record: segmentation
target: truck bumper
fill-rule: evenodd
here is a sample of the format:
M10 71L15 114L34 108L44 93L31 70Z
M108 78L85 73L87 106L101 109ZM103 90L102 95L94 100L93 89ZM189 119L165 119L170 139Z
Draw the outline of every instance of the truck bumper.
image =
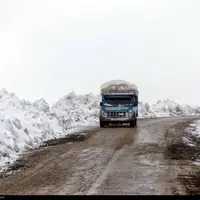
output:
M122 117L118 118L114 118L100 117L100 121L104 122L113 123L128 123L134 120L135 118L134 117L130 118L120 118Z

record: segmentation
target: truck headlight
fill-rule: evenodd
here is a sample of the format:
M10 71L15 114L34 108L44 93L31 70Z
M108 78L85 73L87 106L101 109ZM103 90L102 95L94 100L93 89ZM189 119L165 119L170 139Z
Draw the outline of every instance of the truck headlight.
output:
M133 112L134 111L130 110L128 112L129 116L132 116Z
M104 117L107 117L107 112L103 111L101 111L101 115Z

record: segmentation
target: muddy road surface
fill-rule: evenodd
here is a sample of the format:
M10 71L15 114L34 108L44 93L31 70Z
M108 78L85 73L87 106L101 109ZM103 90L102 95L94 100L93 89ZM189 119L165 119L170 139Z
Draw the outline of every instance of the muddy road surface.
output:
M172 148L173 141L180 141L185 128L189 122L195 119L195 117L174 117L170 118L148 119L138 120L138 128L121 127L93 128L88 131L88 134L81 137L76 141L67 139L63 139L49 143L49 145L38 150L25 154L20 162L24 163L18 170L11 175L0 179L0 195L8 195L12 194L27 195L41 194L56 195L65 195L69 194L80 195L90 195L95 194L104 195L111 194L138 195L148 194L152 195L171 194L189 194L188 190L189 186L179 177L186 177L192 171L196 172L198 168L190 159L181 157L180 153L176 151L178 147ZM200 189L194 185L189 187L198 193Z

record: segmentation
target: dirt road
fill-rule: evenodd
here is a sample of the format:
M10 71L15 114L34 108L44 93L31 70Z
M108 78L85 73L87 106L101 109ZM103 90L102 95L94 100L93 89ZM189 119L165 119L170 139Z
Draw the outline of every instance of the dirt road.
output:
M59 194L63 195L68 194L140 194L189 194L188 185L181 177L187 176L192 171L197 172L197 166L193 164L191 160L180 157L179 153L173 149L173 141L180 141L187 123L196 118L192 117L174 117L172 118L150 119L139 120L137 128L121 127L95 128L89 131L88 135L76 142L70 142L67 140L59 140L52 146L48 146L36 151L29 153L24 156L23 161L26 165L15 173L7 177L0 179L0 195L11 194ZM198 193L197 188L193 186L194 190Z

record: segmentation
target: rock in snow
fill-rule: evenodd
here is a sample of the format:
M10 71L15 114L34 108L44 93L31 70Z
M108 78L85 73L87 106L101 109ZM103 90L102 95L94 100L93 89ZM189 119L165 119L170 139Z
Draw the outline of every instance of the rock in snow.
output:
M41 99L32 103L28 101L19 99L14 93L10 93L3 89L0 92L0 171L8 164L14 162L23 151L29 150L39 146L43 142L47 140L62 137L69 133L68 129L74 128L79 125L90 125L98 123L98 117L100 97L92 94L78 95L73 92L59 99L57 103L51 107L48 104L44 99ZM139 118L145 118L166 116L185 115L191 115L200 114L200 107L192 107L188 105L181 105L167 99L163 101L159 101L155 104L151 105L141 102L139 104Z

